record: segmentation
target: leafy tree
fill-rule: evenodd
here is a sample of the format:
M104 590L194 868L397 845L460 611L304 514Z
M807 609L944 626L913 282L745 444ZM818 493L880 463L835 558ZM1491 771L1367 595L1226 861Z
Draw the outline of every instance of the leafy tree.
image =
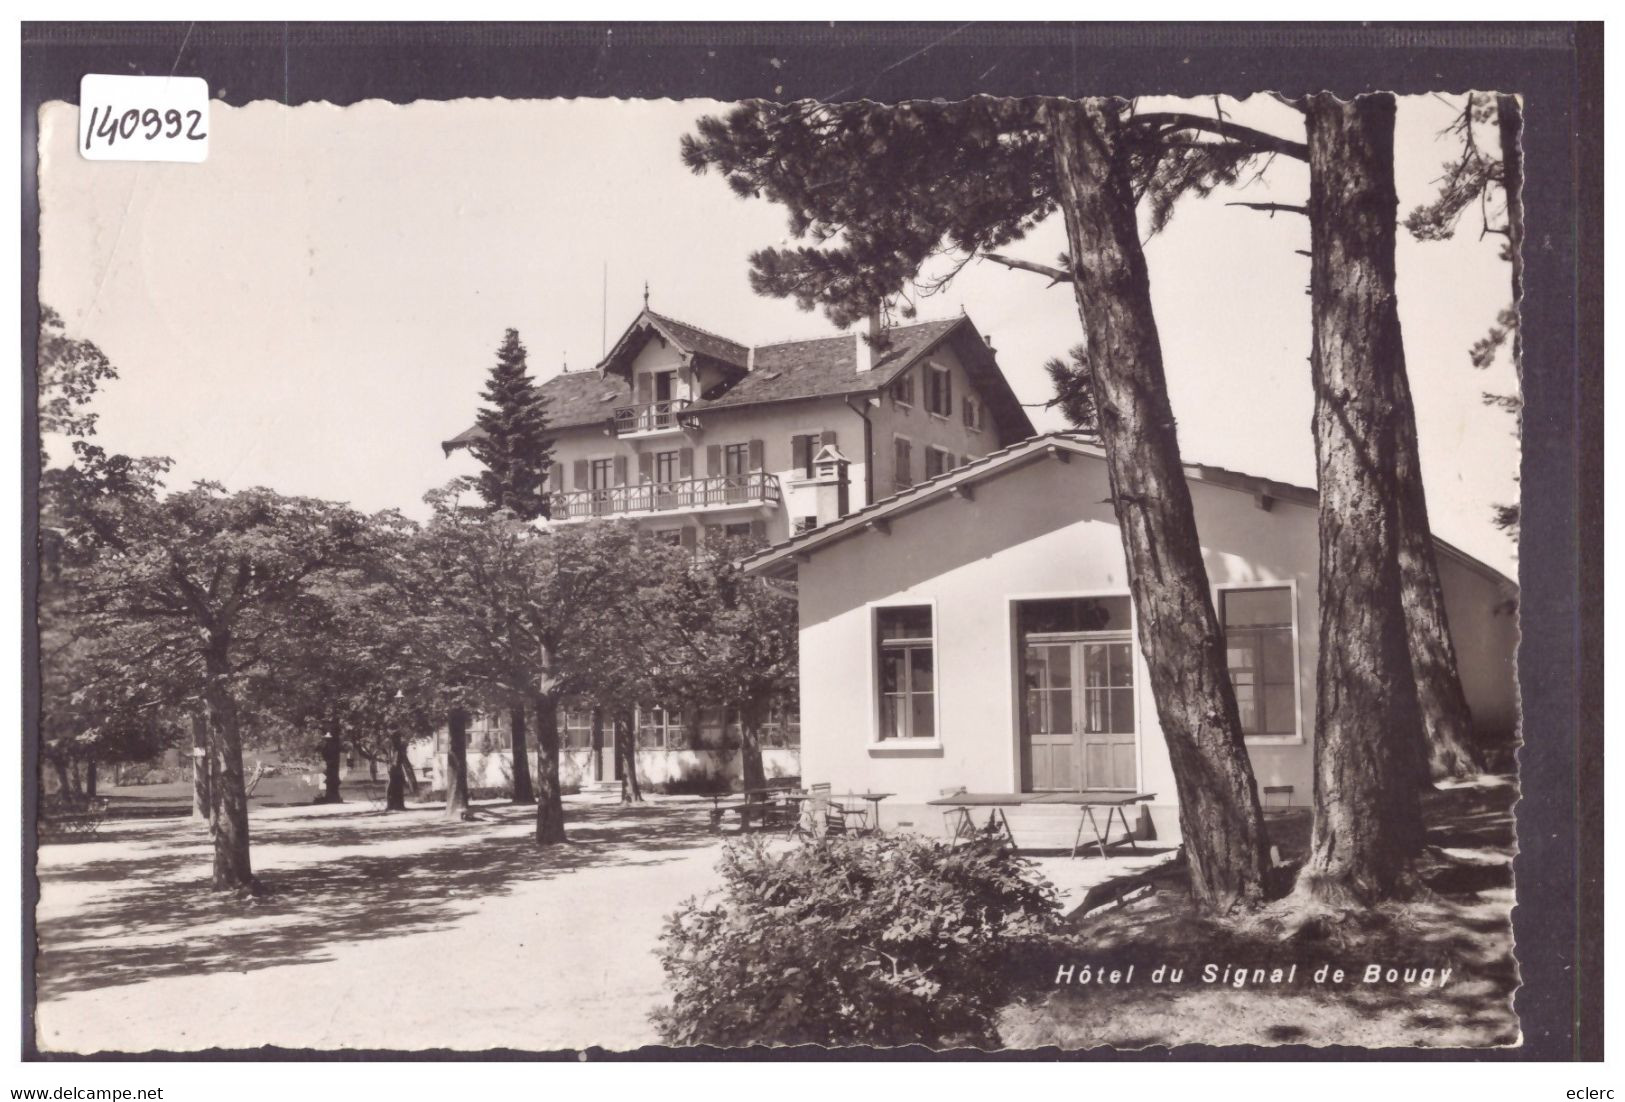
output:
M436 514L416 539L414 591L434 607L448 668L458 671L478 697L522 701L537 723L538 760L536 837L541 846L566 841L561 796L557 708L587 684L586 663L594 651L580 625L594 622L600 609L618 604L623 583L622 566L637 538L626 525L585 525L539 529L508 514L459 507L460 495L470 488L462 479L429 496Z
M481 396L489 405L478 412L476 421L481 432L470 448L484 468L477 480L478 493L492 510L507 510L525 521L549 517L549 502L545 484L551 460L551 440L547 437L545 401L528 372L525 348L516 329L509 328Z
M764 580L745 576L738 563L756 546L751 540L734 540L690 560L677 585L667 591L676 599L667 601L666 630L659 635L670 649L663 669L664 697L693 705L720 704L739 718L742 779L747 789L766 785L759 734L775 706L793 703L797 692L799 626L796 599L770 587Z
M124 500L95 527L104 546L86 575L77 610L94 625L139 629L151 645L127 658L134 668L169 665L201 670L201 692L207 713L215 827L214 886L221 889L253 889L242 756L245 677L268 638L282 627L279 617L302 601L317 574L364 552L364 519L346 507L258 488L231 494L215 483L197 483L192 489L158 498Z
M695 603L694 587L688 583L693 556L679 547L635 537L617 542L620 554L615 563L620 584L604 591L601 599L578 611L578 626L570 650L576 671L574 703L590 706L599 720L609 723L612 750L622 782L621 800L629 804L644 802L637 772L635 717L637 708L667 707L689 701L683 676L685 659L678 648L677 625L689 623L701 613Z
M118 377L117 370L98 346L89 340L68 336L61 316L50 305L41 304L38 371L39 404L37 409L40 432L78 438L94 436L98 415L87 409L103 383Z
M788 209L791 233L814 244L753 253L751 279L757 292L796 299L805 309L821 304L833 323L849 325L911 289L928 294L946 281L918 282L922 268L939 254L960 254L962 264L1016 241L1059 210L1070 240L1067 268L1044 273L1073 284L1090 354L1091 382L1153 695L1174 768L1194 899L1219 912L1263 899L1266 864L1263 821L1202 558L1171 411L1136 214L1143 198L1156 229L1170 216L1176 195L1233 181L1240 166L1260 149L1302 147L1243 127L1164 113L1135 114L1131 104L1115 100L1060 101L978 98L962 103L744 104L725 117L704 117L682 144L683 159L697 173L717 168L738 195L762 195Z

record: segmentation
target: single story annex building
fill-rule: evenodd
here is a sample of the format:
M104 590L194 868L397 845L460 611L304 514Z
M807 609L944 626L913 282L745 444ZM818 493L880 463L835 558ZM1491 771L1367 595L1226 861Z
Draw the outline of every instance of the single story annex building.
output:
M882 806L882 824L936 834L944 818L926 802L958 788L990 793L1108 790L1154 793L1138 826L1161 840L1176 841L1179 832L1174 780L1137 640L1130 592L1103 451L1086 433L1062 432L1028 438L756 553L745 562L750 573L795 584L800 608L802 776L841 791L894 793ZM1187 465L1188 482L1252 765L1266 804L1310 801L1319 628L1317 499L1314 491L1211 467ZM1503 575L1439 541L1439 571L1462 680L1480 739L1510 741L1516 729L1516 586ZM1024 805L1023 814L1054 811L1056 841L1068 841L1076 816L1063 808Z

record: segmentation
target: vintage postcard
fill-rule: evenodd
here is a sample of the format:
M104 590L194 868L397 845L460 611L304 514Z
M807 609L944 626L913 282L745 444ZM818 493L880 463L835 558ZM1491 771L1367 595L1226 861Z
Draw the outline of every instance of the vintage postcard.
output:
M584 96L242 103L137 81L43 104L38 114L38 726L31 732L37 814L33 1043L41 1055L223 1050L621 1052L700 1045L1004 1052L1246 1045L1516 1051L1524 1042L1512 921L1518 793L1524 209L1524 88L1110 96L699 99Z

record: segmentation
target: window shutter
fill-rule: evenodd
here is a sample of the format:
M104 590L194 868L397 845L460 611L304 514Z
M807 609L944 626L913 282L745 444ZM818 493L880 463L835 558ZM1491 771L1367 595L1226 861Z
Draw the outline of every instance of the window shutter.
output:
M763 470L764 465L764 448L763 441L759 439L753 439L748 442L748 463L750 470L755 471Z
M614 485L623 486L627 483L628 475L628 463L625 455L616 455L613 461L613 469Z
M680 544L683 549L691 551L695 549L696 545L696 530L692 527L686 526L680 529Z
M653 377L649 374L645 373L639 375L637 379L637 404L642 405L649 405L653 400Z
M723 475L722 449L720 445L707 445L706 453L707 457L707 474L713 477Z
M588 461L584 459L576 459L573 464L573 475L574 487L579 490L588 488Z
M679 449L679 477L684 479L693 477L693 462L694 454L692 446Z
M951 373L944 371L941 376L943 388L943 411L945 415L951 415L953 403L952 377Z
M821 444L832 446L836 444L836 433L834 430L824 429L821 435Z
M792 466L797 470L804 472L809 471L811 456L811 436L798 434L792 437Z
M765 521L760 519L754 519L750 521L750 535L753 540L759 542L764 542L766 538L766 528Z
M638 473L640 482L653 481L653 457L652 453L643 452L638 454Z

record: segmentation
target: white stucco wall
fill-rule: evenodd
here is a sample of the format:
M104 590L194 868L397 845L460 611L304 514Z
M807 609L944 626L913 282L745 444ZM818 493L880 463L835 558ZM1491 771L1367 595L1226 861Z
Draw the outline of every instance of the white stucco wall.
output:
M1019 694L1013 601L1020 598L1128 594L1125 564L1102 461L1074 454L1068 463L1042 457L975 486L973 503L946 496L892 519L889 536L873 530L819 548L800 566L802 774L807 782L831 781L835 788L895 792L884 819L934 829L939 815L919 806L949 788L1011 792L1019 790ZM1195 481L1190 487L1207 568L1214 589L1262 583L1287 584L1294 588L1298 665L1298 735L1248 743L1260 787L1291 785L1293 804L1308 804L1319 623L1316 602L1317 527L1315 509L1281 500L1262 510L1250 494ZM938 744L915 747L876 743L877 711L872 609L875 604L931 603L935 610ZM1486 716L1502 716L1512 693L1510 634L1484 627L1494 586L1452 560L1444 578L1451 616L1470 628L1455 630L1470 702ZM1158 796L1151 806L1159 838L1177 837L1175 785L1137 643L1135 684L1140 790Z

